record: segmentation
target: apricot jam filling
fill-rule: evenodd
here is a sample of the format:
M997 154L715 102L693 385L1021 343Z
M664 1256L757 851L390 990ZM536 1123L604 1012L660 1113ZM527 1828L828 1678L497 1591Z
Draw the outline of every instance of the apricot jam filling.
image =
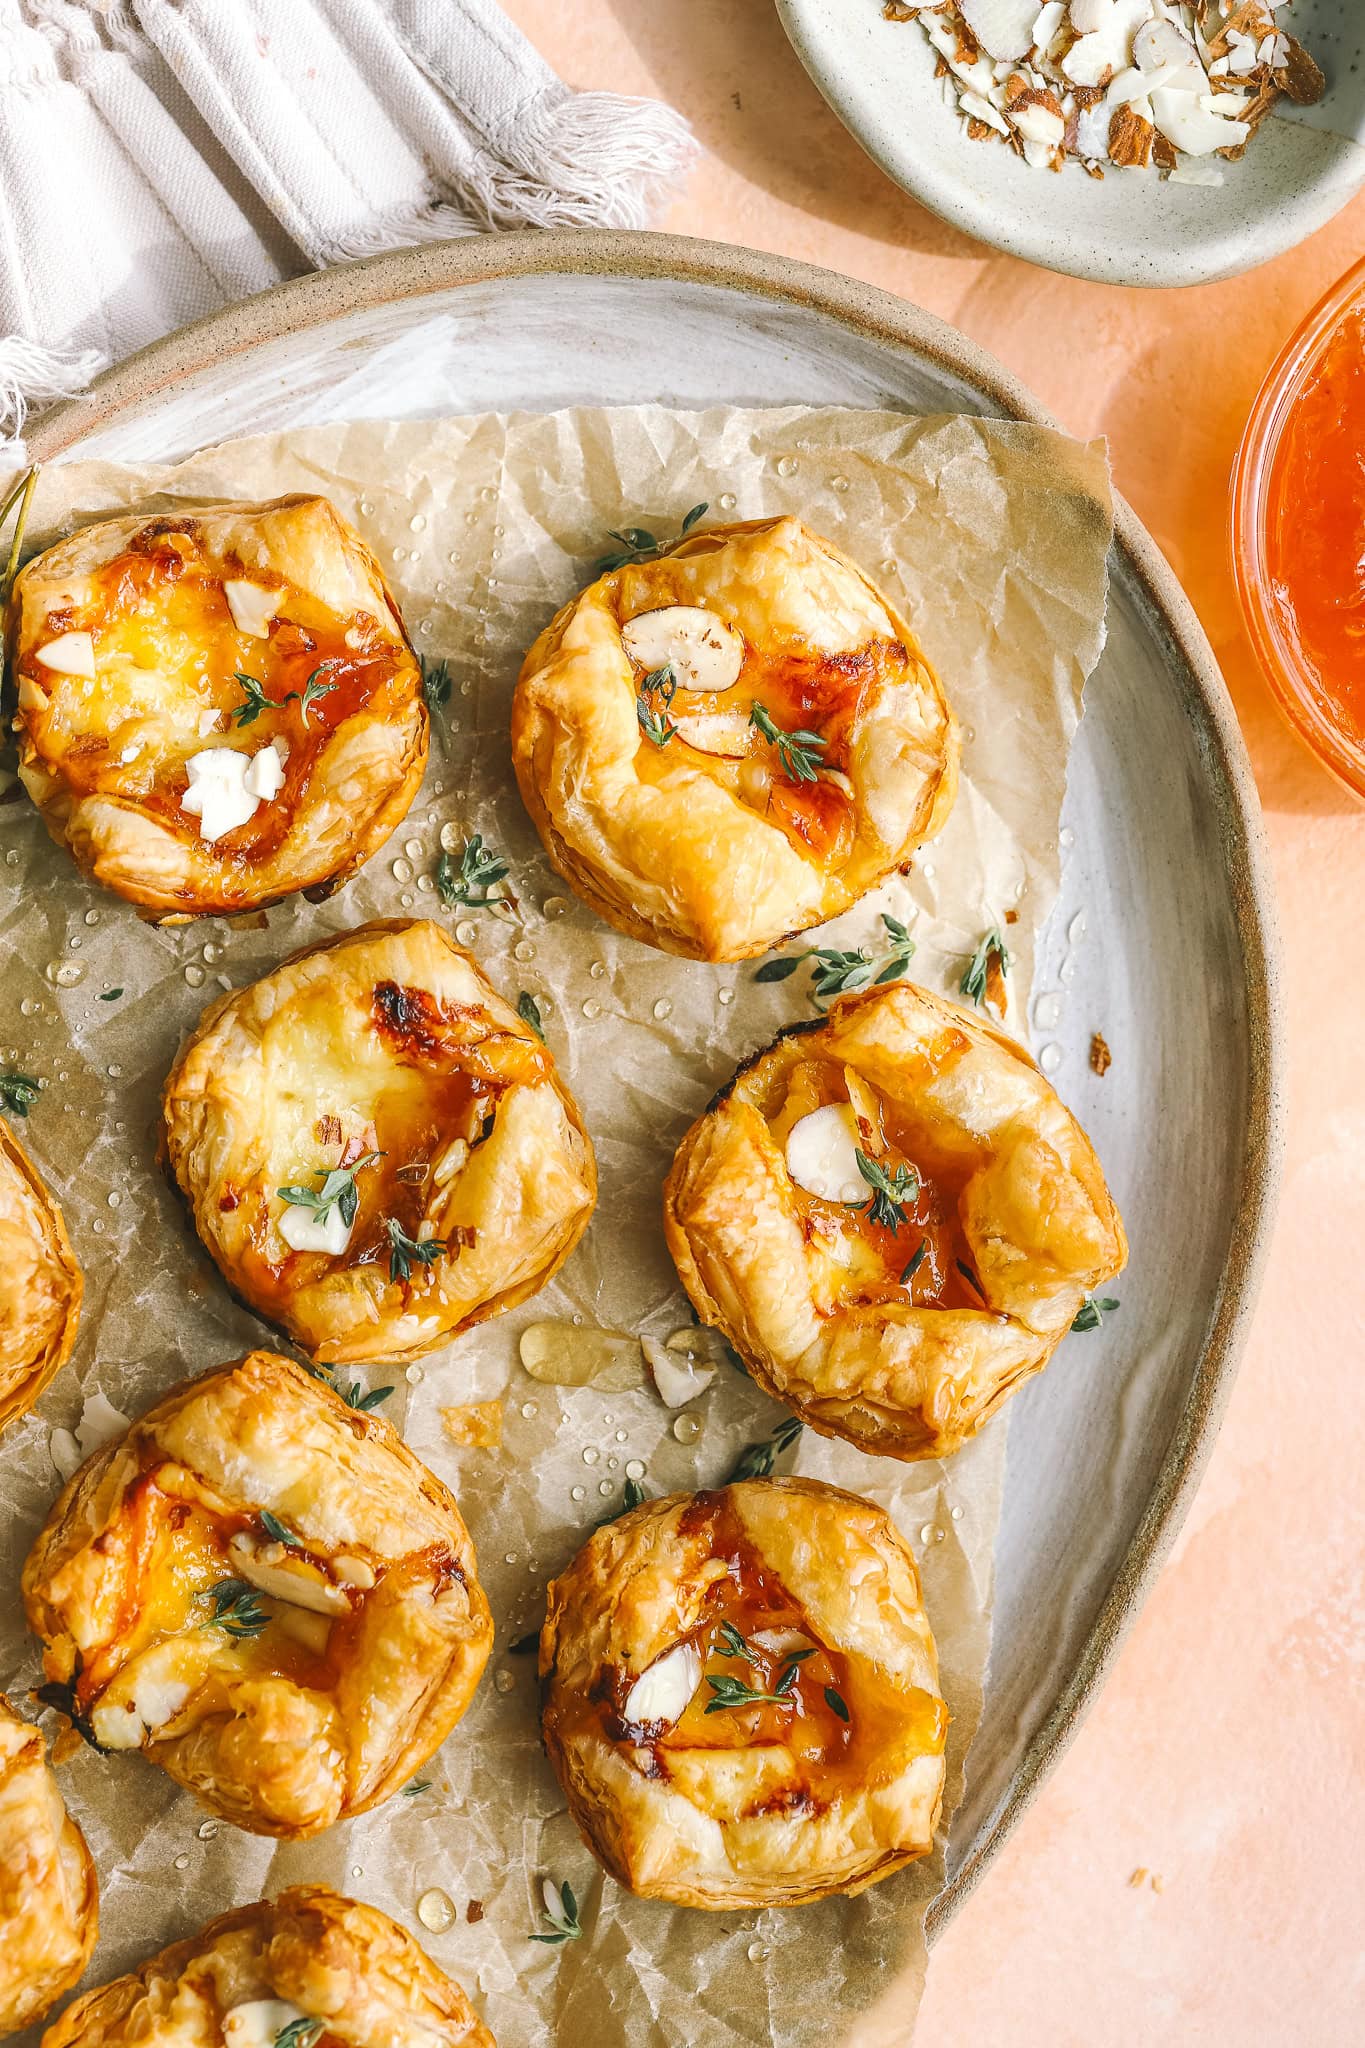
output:
M399 653L367 612L340 620L310 594L274 575L263 577L233 561L206 567L193 519L174 528L154 521L88 580L96 587L90 600L47 613L46 634L91 631L98 671L102 655L117 668L90 679L54 674L37 663L35 647L24 662L49 701L33 741L38 754L77 795L107 794L146 812L188 841L199 838L196 821L180 807L189 784L185 759L203 749L230 745L251 754L278 738L286 751L283 788L247 821L213 841L214 859L244 871L276 854L310 791L318 758L339 726L364 709L382 717L399 708L409 689L396 687ZM278 608L265 638L239 636L222 588L235 574L273 588ZM122 739L145 719L163 730L125 760ZM244 724L237 719L253 702L238 673L249 674L265 701ZM205 714L217 714L207 733L199 729Z
M746 643L743 665L735 683L726 690L670 690L668 683L645 695L635 772L646 782L663 782L680 759L693 769L701 765L743 805L779 828L798 851L829 873L843 867L853 851L858 829L848 781L854 727L867 706L886 683L899 680L907 666L907 652L898 641L877 640L845 654L820 654L800 646L762 650ZM637 664L637 689L647 681Z
M952 1148L901 1105L871 1086L858 1071L830 1058L802 1059L783 1076L784 1091L768 1114L769 1129L784 1158L791 1131L802 1118L829 1104L848 1104L857 1123L860 1149L874 1175L880 1170L882 1186L894 1192L879 1199L875 1180L863 1180L857 1203L828 1200L791 1181L800 1227L817 1275L816 1304L828 1314L860 1306L891 1304L958 1310L986 1308L960 1218L961 1194L985 1151L961 1140Z

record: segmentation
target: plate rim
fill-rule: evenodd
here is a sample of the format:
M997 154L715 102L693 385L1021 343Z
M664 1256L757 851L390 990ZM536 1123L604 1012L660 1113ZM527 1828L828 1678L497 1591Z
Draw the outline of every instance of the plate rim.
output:
M1340 154L1325 159L1320 173L1273 209L1256 215L1256 234L1246 233L1232 249L1222 242L1201 255L1188 245L1144 243L1139 254L1126 259L1087 239L1076 243L1072 254L1045 225L1033 230L1027 218L1011 218L1006 228L988 203L974 199L969 188L935 172L933 164L902 152L866 133L862 111L848 104L827 62L822 41L814 29L810 0L774 0L779 20L797 58L833 114L866 155L908 196L976 241L1044 269L1094 282L1159 289L1188 287L1227 279L1255 269L1295 248L1329 222L1365 185L1365 149L1358 148L1355 174L1336 183L1332 168L1350 160ZM1350 139L1316 129L1309 131L1346 145Z
M1063 1688L1018 1761L1005 1795L985 1821L972 1851L930 1903L925 1927L931 1940L972 1890L1077 1732L1154 1584L1187 1514L1232 1388L1254 1308L1273 1228L1284 1154L1285 1052L1277 919L1269 853L1246 746L1211 645L1174 573L1127 501L1115 492L1115 543L1168 633L1186 671L1183 708L1195 724L1242 949L1250 1078L1244 1171L1216 1301L1177 1423L1135 1531ZM1018 379L982 347L942 319L878 287L779 254L648 230L532 230L465 237L404 248L288 280L175 331L100 374L87 394L50 408L26 438L28 461L51 462L96 430L145 409L173 384L227 357L361 311L505 278L588 275L696 283L810 309L888 349L932 361L985 396L1002 416L1065 432Z

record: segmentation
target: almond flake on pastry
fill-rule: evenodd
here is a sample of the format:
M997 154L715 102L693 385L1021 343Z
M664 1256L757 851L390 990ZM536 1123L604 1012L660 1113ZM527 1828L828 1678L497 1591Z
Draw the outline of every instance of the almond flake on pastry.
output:
M98 1928L98 1889L95 1869L82 1833L65 1809L39 1730L22 1719L0 1693L0 1925L5 1937L0 1949L0 2038L37 2021L81 1976L95 1944Z
M910 1550L879 1506L811 1479L741 1481L718 1491L649 1501L596 1532L550 1588L540 1647L545 1745L581 1833L612 1876L637 1893L713 1910L801 1904L832 1893L856 1893L931 1849L942 1791L947 1717L939 1686L935 1651Z
M195 1935L162 1951L133 1972L86 1993L72 2004L44 2037L43 2048L170 2048L278 2048L281 2032L298 2021L317 2023L299 2030L303 2039L319 2048L495 2048L493 2037L476 2015L461 1987L436 1966L407 1932L381 1911L320 1885L291 1886L271 1901L245 1906L210 1922Z
M10 664L18 683L19 773L51 834L94 879L167 919L251 909L301 889L326 893L348 879L405 816L425 769L428 729L420 669L379 565L362 539L324 498L298 496L263 505L225 505L152 518L135 514L90 525L35 556L16 579L7 619Z
M203 1241L234 1290L322 1363L411 1357L535 1293L570 1253L587 1224L596 1196L595 1163L579 1113L542 1041L437 923L418 920L374 923L298 952L259 981L210 1004L167 1081L163 1097L165 1155ZM352 1168L351 1195L322 1212L288 1193L317 1191Z
M70 1714L105 1750L141 1749L212 1811L255 1833L301 1840L384 1801L429 1757L466 1710L490 1651L493 1627L456 1501L379 1415L354 1411L328 1386L290 1361L260 1351L177 1388L81 1467L59 1497L26 1563L22 1585L29 1624L43 1642L46 1677L67 1692Z
M791 1030L745 1066L682 1140L664 1190L664 1235L701 1322L718 1328L744 1359L752 1377L818 1431L903 1460L945 1455L960 1447L1026 1378L1046 1365L1087 1296L1117 1273L1128 1255L1123 1226L1088 1138L1023 1048L981 1015L903 982L839 999L820 1024ZM846 1178L855 1125L873 1180ZM816 1118L842 1121L837 1143L806 1139Z
M67 1234L60 1209L33 1162L7 1122L0 1118L0 1323L0 1430L28 1411L69 1357L76 1339L83 1288L82 1275Z
M852 561L792 517L694 530L664 555L602 575L564 607L527 653L513 701L512 750L520 790L555 868L587 903L617 928L669 952L713 960L745 958L838 913L911 857L948 815L956 790L960 740L947 702L908 625Z

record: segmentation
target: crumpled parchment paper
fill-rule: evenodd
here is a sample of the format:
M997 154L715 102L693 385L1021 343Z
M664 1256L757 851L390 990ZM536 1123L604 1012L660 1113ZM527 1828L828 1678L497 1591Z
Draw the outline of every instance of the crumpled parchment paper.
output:
M1001 922L1012 953L1010 1020L1022 1030L1035 938L1058 886L1058 815L1083 683L1102 647L1109 498L1104 451L1023 425L830 409L681 413L650 407L307 429L223 445L172 468L69 461L44 473L34 500L29 547L105 513L320 490L360 527L383 561L421 654L446 659L454 682L419 801L386 849L333 901L160 930L79 877L14 787L0 793L0 922L4 962L0 1058L46 1084L23 1132L60 1197L87 1277L86 1309L75 1361L3 1443L0 1678L18 1696L40 1676L16 1595L22 1560L58 1489L50 1426L74 1427L95 1389L134 1416L181 1378L280 1339L230 1298L154 1165L158 1090L180 1040L211 996L258 976L299 946L374 916L431 915L453 924L506 995L529 991L597 1144L603 1192L590 1233L557 1282L533 1302L409 1368L360 1376L396 1387L384 1411L461 1499L498 1626L495 1653L473 1708L423 1774L433 1782L306 1845L280 1847L215 1821L144 1760L79 1753L60 1768L65 1797L87 1833L102 1879L102 1934L89 1982L103 1982L217 1913L303 1877L331 1881L397 1916L473 1992L503 2048L908 2041L924 1969L923 1914L942 1876L942 1853L860 1896L781 1913L705 1914L631 1898L603 1877L571 1825L539 1744L534 1657L508 1648L540 1622L544 1584L615 1504L636 1460L651 1494L720 1483L745 1444L766 1437L785 1414L727 1366L693 1408L702 1431L687 1443L649 1386L621 1394L536 1384L518 1364L517 1333L528 1321L560 1317L666 1336L689 1320L660 1229L660 1185L679 1137L737 1062L810 1007L807 972L765 987L743 966L684 963L613 934L550 871L514 789L505 731L521 653L624 522L670 536L700 499L716 520L794 513L847 549L906 611L943 680L965 731L962 792L948 825L915 866L820 934L834 945L882 947L882 908L911 925L916 979L952 993L981 934ZM950 1463L900 1466L806 1434L778 1467L828 1478L886 1504L919 1556L952 1718L945 1817L958 1802L986 1664L1005 1431L999 1421ZM444 911L431 882L439 847L476 830L509 858L520 919ZM441 1406L492 1397L506 1404L502 1448L457 1450L442 1433ZM585 1939L557 1949L536 1944L542 1875L570 1881L581 1903ZM421 1927L415 1904L433 1886L447 1893L458 1917L442 1934Z

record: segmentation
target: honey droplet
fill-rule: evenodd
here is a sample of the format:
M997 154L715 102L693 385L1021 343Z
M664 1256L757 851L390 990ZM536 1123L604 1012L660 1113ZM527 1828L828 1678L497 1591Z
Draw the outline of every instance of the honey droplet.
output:
M721 987L717 993L717 1002L723 1006L729 1006L734 1001L734 989L729 987Z
M520 962L525 963L535 959L535 947L529 940L523 939L514 946L514 957Z
M592 978L597 979L603 978L607 971L606 964L600 960L594 960L590 965L589 971Z
M559 1321L531 1323L522 1333L518 1343L521 1362L531 1377L543 1383L570 1386L594 1385L606 1391L621 1391L644 1384L644 1359L638 1339L597 1327Z
M186 1852L182 1852L173 1859L173 1867L177 1870L183 1871L188 1868L190 1860L189 1856Z
M86 970L82 963L71 961L54 962L45 969L47 979L54 985L65 988L74 987L84 979Z
M598 1462L600 1454L596 1447L589 1445L582 1450L582 1461L589 1466Z
M671 1015L673 1006L668 998L660 998L653 1006L653 1015L656 1020L662 1021Z
M422 842L414 838L406 841L404 845L404 852L410 859L415 860L421 858L423 851Z
M717 502L720 509L726 511L733 510L736 504L736 495L731 492L725 492L719 495Z
M418 1385L424 1380L425 1374L422 1366L415 1363L409 1365L405 1370L405 1378L410 1385Z
M533 1419L538 1413L538 1404L533 1401L527 1401L522 1404L520 1413L524 1419Z
M582 1502L586 1496L586 1489L581 1485L576 1485L571 1490L571 1498L576 1502Z
M197 1831L198 1838L202 1841L211 1841L216 1837L219 1831L219 1826L217 1822L210 1819L202 1822Z
M84 923L89 927L97 926L100 922L100 914L98 910L90 909L84 915Z
M456 924L455 935L458 942L463 946L471 946L477 935L477 928L471 920L463 919Z
M543 917L547 920L553 920L562 917L569 907L567 899L561 896L550 896L544 900L541 907Z
M463 836L457 824L448 821L441 828L438 840L443 851L453 852L461 848L464 842Z
M614 1492L614 1483L609 1479L604 1479L599 1483L598 1490L600 1495L604 1497L608 1497Z
M445 1933L452 1926L456 1918L456 1908L447 1893L437 1888L432 1888L423 1893L416 1904L417 1916L424 1928L435 1934Z
M589 998L582 1003L582 1015L589 1020L594 1020L601 1015L601 1005L595 999Z
M677 1441L683 1444L693 1443L702 1435L703 1425L701 1418L689 1412L684 1412L676 1417L673 1424L673 1433Z
M646 1468L644 1461L637 1458L629 1461L625 1468L626 1476L637 1481L643 1478Z
M413 877L413 869L410 861L400 857L392 862L391 871L395 879L402 883L410 882Z
M187 985L193 988L197 988L203 985L205 978L205 969L197 963L189 963L184 970L184 979Z
M495 1689L501 1694L506 1695L514 1689L515 1681L513 1673L505 1668L501 1668L495 1673L494 1682Z

